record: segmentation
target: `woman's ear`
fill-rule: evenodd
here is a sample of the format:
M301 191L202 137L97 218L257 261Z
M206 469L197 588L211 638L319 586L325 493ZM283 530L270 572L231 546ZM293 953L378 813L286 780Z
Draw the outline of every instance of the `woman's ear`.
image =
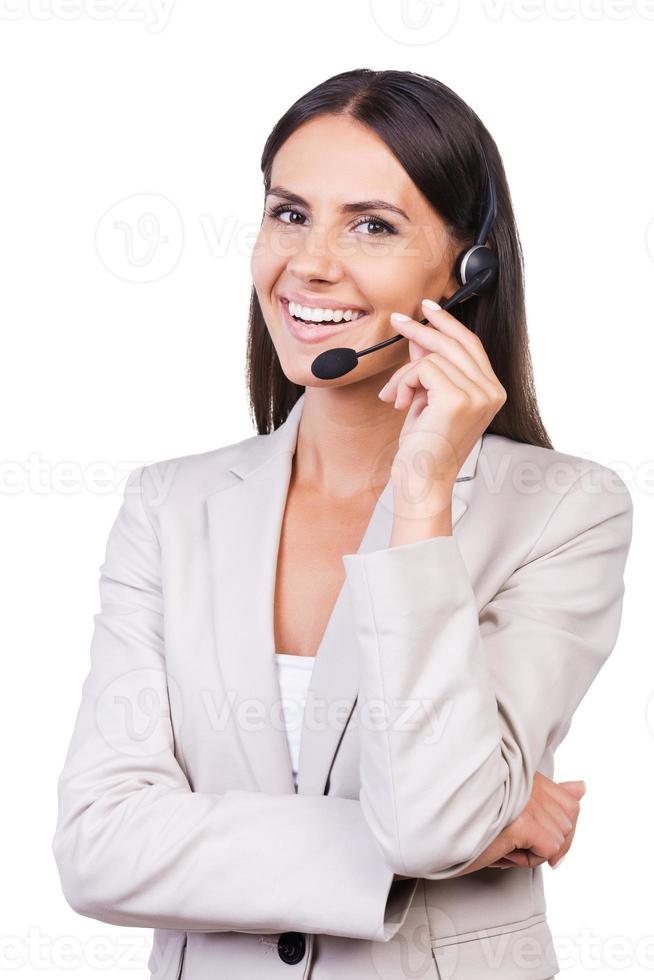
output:
M433 298L436 302L442 303L449 298L460 288L460 284L456 276L455 271L456 261L461 252L470 247L461 242L450 240L447 256L444 259L444 267L450 269L450 274L444 286L440 280L434 284L435 291L440 293L440 295L429 295L429 298Z
M425 295L420 297L418 301L418 308L421 309L420 304L423 299L432 299L441 305L454 294L461 285L456 277L454 270L454 264L459 253L463 250L452 246L448 255L443 261L443 266L440 270L440 275L427 284ZM443 268L450 268L450 274L446 282L443 284ZM424 314L421 311L416 319L420 320L423 318Z
M449 298L460 288L460 284L457 279L453 270L445 285L441 290L441 296L434 296L433 298L442 305Z

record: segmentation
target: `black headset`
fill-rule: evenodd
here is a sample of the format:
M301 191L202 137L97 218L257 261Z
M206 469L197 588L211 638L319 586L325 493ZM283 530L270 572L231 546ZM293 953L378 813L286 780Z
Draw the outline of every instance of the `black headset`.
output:
M485 245L496 216L497 202L495 179L484 150L480 147L486 171L486 187L482 221L478 229L473 246L458 255L455 265L455 274L460 287L451 297L441 304L441 308L447 311L455 305L473 296L489 291L497 282L499 265L497 254ZM405 338L403 334L399 334L359 352L349 348L334 348L324 351L313 360L311 370L314 376L322 380L331 380L342 376L355 368L360 357L380 349ZM428 324L428 320L424 319L418 322Z

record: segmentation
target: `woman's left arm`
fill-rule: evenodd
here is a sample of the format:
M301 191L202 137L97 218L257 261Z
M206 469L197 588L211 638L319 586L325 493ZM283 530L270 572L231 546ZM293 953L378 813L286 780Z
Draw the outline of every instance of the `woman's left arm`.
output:
M542 525L535 528L532 548L489 603L480 611L457 540L447 528L377 551L343 555L360 656L359 682L361 807L385 860L398 875L436 879L464 874L505 827L517 819L530 798L534 776L547 749L554 751L567 733L575 710L614 647L620 625L624 587L623 575L632 535L632 501L625 483L609 468L589 461L589 466L560 493L552 493L552 505ZM447 313L436 314L446 338L412 321L402 326L411 340L412 363L398 371L387 387L399 390L400 405L415 388L394 464L399 480L404 469L412 481L405 499L428 503L407 504L400 521L425 526L423 516L443 511L442 489L453 483L457 466L502 402L479 340ZM417 450L422 459L425 449L435 462L432 500L419 483L423 472L404 465ZM385 705L384 722L379 726L378 705Z
M524 809L531 794L533 778L547 749L554 751L566 734L575 710L614 647L620 624L624 589L623 574L631 538L632 502L625 484L614 474L614 486L621 484L625 492L588 492L583 474L560 496L524 562L514 571L494 598L480 612L456 537L441 536L376 551L343 556L351 598L360 658L359 712L385 704L385 723L360 724L360 800L363 813L387 862L397 874L434 879L459 876Z

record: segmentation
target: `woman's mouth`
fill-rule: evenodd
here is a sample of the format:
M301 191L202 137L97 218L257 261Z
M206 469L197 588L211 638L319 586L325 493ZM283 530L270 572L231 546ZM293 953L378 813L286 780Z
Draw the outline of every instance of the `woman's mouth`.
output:
M354 319L348 320L341 319L339 323L332 320L327 320L322 322L310 321L305 321L298 317L291 314L288 300L280 299L285 323L289 331L294 338L303 342L316 343L324 340L335 334L345 331L368 317L368 313L358 314Z

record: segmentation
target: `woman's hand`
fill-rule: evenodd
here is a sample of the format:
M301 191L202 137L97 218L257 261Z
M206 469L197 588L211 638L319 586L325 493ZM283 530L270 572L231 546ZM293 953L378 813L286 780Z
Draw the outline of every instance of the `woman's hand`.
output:
M482 866L506 868L517 866L534 867L547 861L553 867L564 857L572 843L580 810L580 801L586 791L583 781L554 782L537 771L534 777L531 796L525 808L517 819L505 828L490 848L496 847L498 841L503 849L513 844L512 850L506 850L501 858L494 857L492 861Z
M530 799L518 818L501 831L499 835L471 865L454 877L466 875L486 867L513 868L517 866L534 867L547 861L553 868L560 861L570 848L573 839L580 810L580 800L586 790L582 781L554 782L539 772L535 772ZM407 877L396 874L396 878Z
M391 324L409 339L410 362L397 369L378 396L385 401L394 400L396 408L404 410L409 407L400 435L399 448L390 470L397 501L400 496L402 516L430 518L451 501L452 490L458 471L477 440L505 402L507 395L495 374L482 344L477 336L447 311L427 308L423 302L424 313L432 325L425 325L411 319L399 321L392 315Z

